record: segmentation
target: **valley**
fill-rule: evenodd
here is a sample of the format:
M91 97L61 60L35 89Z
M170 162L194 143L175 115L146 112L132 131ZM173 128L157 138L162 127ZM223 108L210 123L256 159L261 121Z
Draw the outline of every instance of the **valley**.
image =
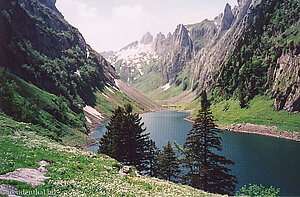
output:
M299 8L291 5L298 4L294 1L278 3L277 7L281 4L281 9L274 9L276 2L271 2L245 0L239 1L238 5L232 8L228 3L225 7L224 12L217 16L212 20L206 19L200 23L185 25L181 24L177 26L174 32L166 35L159 33L154 37L148 32L144 35L140 41L135 41L116 52L102 53L106 59L114 65L122 80L130 84L147 95L161 105L190 112L193 117L197 111L200 101L199 96L201 89L206 89L209 93L209 98L213 105L212 110L221 126L226 126L230 124L247 122L262 125L272 125L278 127L278 131L299 131L299 97L299 31L299 17L294 18ZM293 18L289 23L294 25L282 24L277 29L277 33L268 31L281 21L288 18ZM287 15L282 14L282 10L287 9L293 7L294 11ZM257 25L264 28L256 30ZM263 14L268 13L268 20ZM292 47L286 44L292 42Z
M96 51L77 28L71 25L56 6L56 0L1 0L0 8L0 196L10 196L11 192L17 195L26 196L19 191L49 191L61 196L219 196L223 194L238 195L237 191L247 184L263 185L267 187L265 195L278 194L271 187L280 188L280 195L299 195L297 167L299 163L300 117L300 0L238 0L236 5L224 4L223 12L211 19L204 19L192 24L178 24L172 32L153 35L148 30L142 37L115 51ZM207 140L212 140L214 150L210 154L216 165L220 163L219 175L207 163ZM178 177L164 174L167 161L173 164ZM203 136L204 140L195 140L194 143L206 142L204 149L198 144L189 149L185 142ZM214 177L219 186L196 185L207 178ZM79 16L86 17L100 16L91 8ZM202 165L194 166L187 162L204 155L206 159L198 160ZM198 177L184 178L188 169L194 169ZM75 5L83 9L89 7L76 1ZM116 21L118 9L112 9L114 14L112 18ZM188 131L199 126L193 134ZM225 164L232 165L228 172ZM123 158L122 163L113 158ZM183 170L183 164L191 165ZM192 158L188 151L195 152ZM227 174L232 169L233 176ZM104 152L98 152L100 146ZM235 182L235 174L239 183ZM103 31L110 28L103 27Z

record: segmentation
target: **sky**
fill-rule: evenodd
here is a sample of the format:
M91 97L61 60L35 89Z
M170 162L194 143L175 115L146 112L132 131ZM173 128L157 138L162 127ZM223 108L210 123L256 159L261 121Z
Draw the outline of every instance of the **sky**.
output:
M116 51L122 48L133 41L140 40L144 34L148 31L155 37L157 33L161 32L166 35L169 32L173 33L178 24L191 24L198 23L205 19L212 19L224 11L227 2L233 7L238 4L236 0L57 0L56 6L70 24L79 29L88 44L98 52L107 51L111 50Z

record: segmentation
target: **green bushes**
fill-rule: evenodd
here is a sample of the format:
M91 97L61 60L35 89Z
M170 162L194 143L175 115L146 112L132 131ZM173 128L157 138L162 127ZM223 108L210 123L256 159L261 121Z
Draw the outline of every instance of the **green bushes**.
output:
M38 111L37 106L33 104L18 94L18 86L9 78L9 74L4 68L0 67L0 109L8 115L14 118L15 119L22 121L28 121L33 123L37 123L36 116L35 118L35 113Z
M247 186L243 186L240 190L236 192L236 196L262 196L275 197L279 195L280 190L278 187L276 190L276 188L272 186L268 188L262 185L254 185L250 184Z
M44 131L40 131L42 135L48 136L52 139L59 141L66 135L72 135L73 131L72 128L74 128L84 132L87 132L84 127L85 119L82 113L77 114L70 109L70 102L65 97L61 96L58 97L41 90L17 77L10 74L7 70L0 66L0 111L2 111L9 116L19 121L38 124L47 129Z

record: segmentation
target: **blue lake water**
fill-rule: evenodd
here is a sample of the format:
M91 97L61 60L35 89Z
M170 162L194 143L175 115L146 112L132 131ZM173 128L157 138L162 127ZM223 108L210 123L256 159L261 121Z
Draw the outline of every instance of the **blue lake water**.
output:
M219 153L235 162L235 165L230 166L232 173L238 177L238 182L237 189L240 189L244 185L249 183L256 184L262 184L266 186L274 186L280 189L280 196L300 196L300 142L259 135L231 132L225 131L221 135L222 139L223 151ZM147 132L150 132L150 136L156 143L159 148L167 144L168 141L174 142L175 140L178 144L183 145L187 136L187 134L192 127L192 123L184 120L184 118L189 114L172 111L159 111L157 112L142 114L142 120L147 128ZM92 136L97 142L106 131L105 127L109 121L105 121L103 125L94 130ZM87 150L97 152L98 148L98 144L88 147Z

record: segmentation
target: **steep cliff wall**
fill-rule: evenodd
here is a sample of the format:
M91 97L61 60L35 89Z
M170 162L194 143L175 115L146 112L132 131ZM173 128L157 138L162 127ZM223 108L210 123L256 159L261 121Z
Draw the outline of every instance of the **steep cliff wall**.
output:
M233 52L228 56L227 60L221 63L221 67L217 81L217 85L215 89L215 96L224 96L226 97L234 95L238 96L242 107L255 96L259 94L271 94L275 99L275 108L279 110L284 108L289 111L299 111L299 95L298 97L299 88L296 76L300 69L299 60L299 50L300 46L299 39L300 35L299 30L299 18L300 6L299 1L288 0L286 1L281 0L277 1L262 1L252 6L247 15L246 28L242 33L237 41Z
M285 109L289 111L300 111L300 56L289 52L290 53L283 53L279 59L278 57L277 63L278 67L274 71L274 84L272 89L275 96L276 94L276 98L274 102L274 105L277 110L281 109Z
M0 20L4 27L1 31L4 36L1 41L1 56L0 65L6 67L13 73L41 88L55 94L64 96L70 100L82 104L86 103L93 104L93 100L89 98L92 94L94 88L102 89L104 83L114 84L114 78L118 78L113 68L106 60L90 47L86 43L79 31L68 23L63 17L61 13L56 9L54 0L50 1L22 0L5 0L1 2L1 11Z
M126 91L134 93L134 97L119 90L114 82L120 79L113 66L87 44L79 31L67 22L55 6L56 0L0 0L0 7L0 112L12 117L17 120L41 125L45 129L42 133L56 140L63 140L65 136L77 143L83 143L91 141L80 132L88 133L87 122L91 122L85 115L101 114L91 107L97 108L103 114L98 116L93 123L99 124L105 115L110 115L115 108L128 102L133 103L135 111L145 111L158 106L151 100L145 99L134 89L128 86ZM149 38L145 37L144 42L149 42Z

